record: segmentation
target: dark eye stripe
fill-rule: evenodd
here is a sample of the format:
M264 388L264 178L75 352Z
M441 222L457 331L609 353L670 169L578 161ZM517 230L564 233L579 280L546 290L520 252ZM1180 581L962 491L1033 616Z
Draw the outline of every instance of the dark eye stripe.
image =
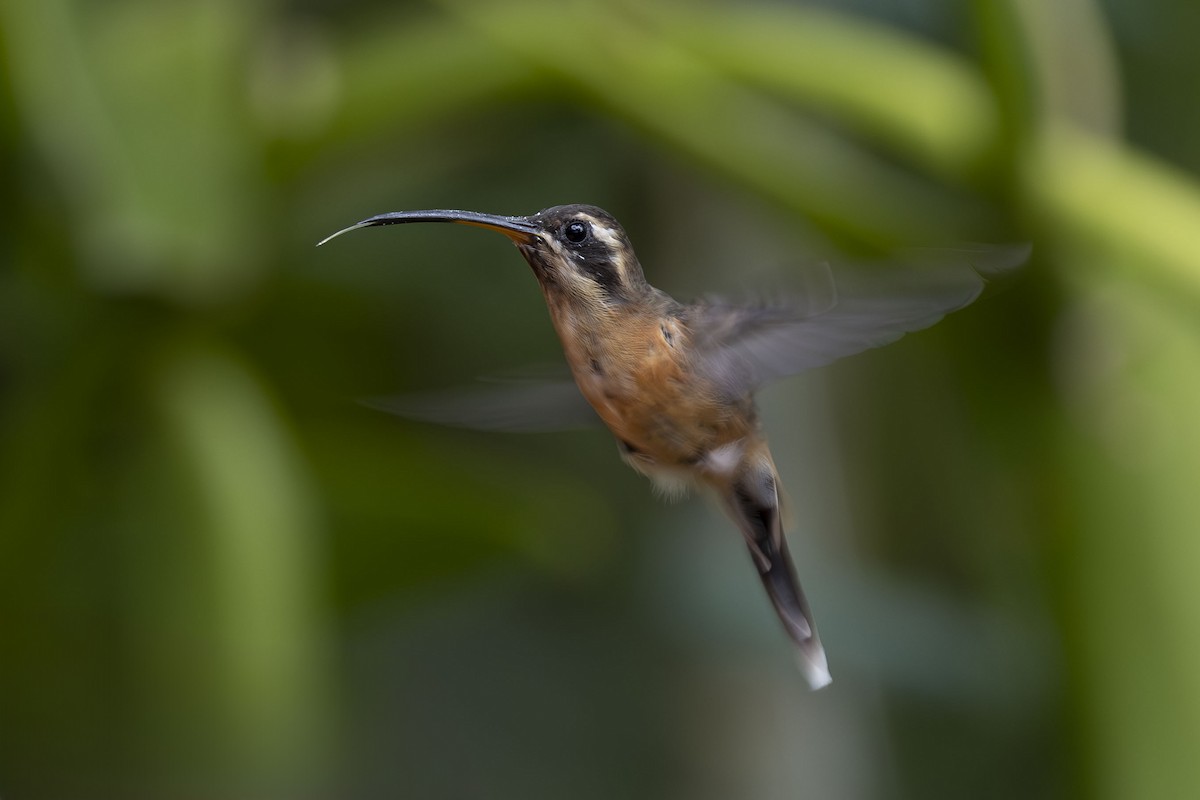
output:
M599 262L585 262L582 266L583 271L602 289L610 296L614 296L620 292L621 284L615 265L606 260Z
M572 217L560 223L556 237L562 246L569 265L594 283L610 300L622 300L625 289L619 269L619 254L611 243L595 238L592 222L586 218Z

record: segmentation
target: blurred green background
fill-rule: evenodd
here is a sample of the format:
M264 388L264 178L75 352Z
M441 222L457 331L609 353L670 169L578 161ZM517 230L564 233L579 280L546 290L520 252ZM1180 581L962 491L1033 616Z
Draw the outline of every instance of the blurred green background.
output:
M1180 798L1200 791L1200 105L1200 7L1191 0L855 0L851 2L339 2L2 0L0 259L0 797L9 798ZM513 248L492 233L440 226L364 231L316 250L321 236L377 212L442 206L518 215L568 201L600 204L626 223L652 282L679 297L782 286L797 266L961 241L1034 242L1034 260L995 292L926 333L768 389L761 404L795 514L790 536L832 660L833 687L807 692L734 529L705 501L665 505L621 462L603 430L518 436L440 429L356 406L357 396L434 389L561 356L535 283Z

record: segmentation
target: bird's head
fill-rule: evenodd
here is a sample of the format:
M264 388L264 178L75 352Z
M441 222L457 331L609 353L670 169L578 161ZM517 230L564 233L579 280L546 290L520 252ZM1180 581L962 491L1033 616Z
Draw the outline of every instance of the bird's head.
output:
M327 237L320 244L349 231L364 227L421 222L445 222L482 227L500 232L513 241L532 268L549 300L580 302L589 305L616 305L632 301L648 290L642 270L627 235L614 217L596 206L574 204L551 207L529 216L503 216L453 210L391 212L369 218Z

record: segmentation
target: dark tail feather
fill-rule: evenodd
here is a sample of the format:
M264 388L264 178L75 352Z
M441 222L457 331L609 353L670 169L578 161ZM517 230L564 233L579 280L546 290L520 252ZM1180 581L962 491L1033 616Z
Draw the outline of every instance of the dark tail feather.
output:
M732 496L726 499L726 505L742 530L766 591L787 633L796 645L798 663L812 689L820 689L831 682L826 655L818 634L810 608L801 587L783 535L774 475L764 470L757 474L752 470L733 486Z
M797 657L800 668L813 689L820 689L831 682L826 655L818 634L809 605L801 588L785 540L780 536L780 547L766 553L769 564L765 570L761 562L757 562L763 584L788 634L797 645Z

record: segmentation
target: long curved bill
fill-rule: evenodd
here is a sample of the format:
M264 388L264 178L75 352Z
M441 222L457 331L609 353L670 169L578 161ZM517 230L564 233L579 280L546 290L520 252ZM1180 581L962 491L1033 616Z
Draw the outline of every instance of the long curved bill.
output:
M419 211L391 212L377 215L340 230L320 241L318 247L343 234L360 228L395 224L429 222L453 223L477 226L497 231L504 234L517 243L528 243L539 233L540 229L526 217L512 217L457 210L423 210Z

